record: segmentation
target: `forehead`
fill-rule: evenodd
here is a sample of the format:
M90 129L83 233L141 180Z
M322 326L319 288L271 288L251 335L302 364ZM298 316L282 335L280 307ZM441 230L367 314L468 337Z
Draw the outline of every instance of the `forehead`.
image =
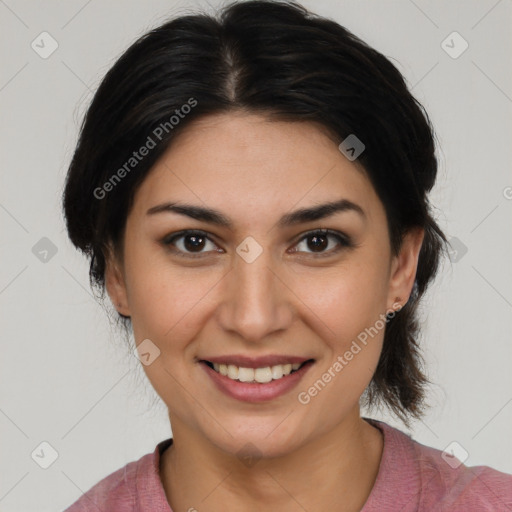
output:
M207 116L191 123L174 140L140 186L135 198L134 213L144 215L149 208L163 202L178 201L210 207L223 211L242 224L249 223L266 212L281 213L294 207L305 207L342 198L355 202L371 215L379 201L365 172L360 165L345 158L330 134L319 125L308 122L275 121L256 114L229 113Z

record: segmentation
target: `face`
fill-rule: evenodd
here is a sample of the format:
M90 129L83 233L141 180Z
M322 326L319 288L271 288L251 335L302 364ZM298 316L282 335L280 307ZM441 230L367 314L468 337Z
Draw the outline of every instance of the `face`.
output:
M135 341L144 347L147 377L168 408L175 437L175 425L194 433L196 438L233 454L250 442L268 457L289 453L335 429L359 413L359 399L375 371L381 351L385 324L383 319L397 301L405 304L412 288L422 236L419 232L405 238L400 255L392 255L384 207L361 166L348 160L320 127L310 123L275 122L258 115L232 113L205 117L190 124L156 164L137 191L126 225L123 261L109 260L106 277L107 289L119 312L131 317ZM303 211L339 201L338 209L314 216ZM171 203L176 207L195 206L196 211L158 207ZM200 208L217 211L218 216L197 215ZM288 361L304 365L289 375ZM214 366L205 362L231 363L233 367Z

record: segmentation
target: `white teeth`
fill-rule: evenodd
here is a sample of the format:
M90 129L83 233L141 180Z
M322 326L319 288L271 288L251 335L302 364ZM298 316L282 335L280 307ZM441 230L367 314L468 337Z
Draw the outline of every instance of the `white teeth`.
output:
M298 370L301 365L300 363L277 365L271 367L253 368L240 367L230 364L229 365L223 364L213 363L214 370L221 374L233 380L237 380L243 382L250 382L267 383L281 378L288 375L294 370Z
M238 380L242 382L250 382L254 380L254 373L255 373L253 368L245 368L242 367L238 368Z
M263 368L257 368L254 373L254 380L255 380L260 383L266 383L272 381L272 371L270 367L267 367Z
M283 366L281 365L275 365L277 366L273 366L271 370L272 372L272 378L274 379L278 379L282 378L284 373L283 370Z
M228 371L227 376L232 379L234 380L238 379L238 375L239 371L238 367L237 367L233 365L228 365L227 369Z

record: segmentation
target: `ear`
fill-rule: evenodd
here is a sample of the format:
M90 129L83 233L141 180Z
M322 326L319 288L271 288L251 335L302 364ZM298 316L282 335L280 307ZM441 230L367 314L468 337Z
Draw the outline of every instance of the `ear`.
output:
M420 251L424 237L424 228L416 227L408 231L403 238L399 254L393 257L391 265L388 300L388 309L396 309L398 303L402 308L409 299L414 284Z
M126 282L123 266L110 243L109 242L105 266L105 285L109 296L114 306L118 312L125 316L132 316L128 306Z

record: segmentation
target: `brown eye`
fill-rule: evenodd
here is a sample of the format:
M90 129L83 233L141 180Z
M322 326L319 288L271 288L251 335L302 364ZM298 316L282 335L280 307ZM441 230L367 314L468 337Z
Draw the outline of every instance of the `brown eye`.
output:
M328 230L319 230L310 232L303 236L296 247L304 246L306 250L298 249L292 252L307 252L311 251L310 254L317 254L320 256L333 254L344 247L349 247L351 244L349 238L341 233ZM330 240L334 240L334 242L330 244ZM334 244L334 250L332 248ZM327 251L326 249L330 247Z
M183 240L184 240L183 244L186 250L193 252L199 251L204 248L206 239L204 236L195 234L188 234L183 236Z
M216 248L217 246L208 238L207 234L201 231L184 231L165 238L163 241L164 245L173 247L173 251L179 255L195 257L196 256L200 256L213 250L217 252ZM208 249L208 243L212 244Z

